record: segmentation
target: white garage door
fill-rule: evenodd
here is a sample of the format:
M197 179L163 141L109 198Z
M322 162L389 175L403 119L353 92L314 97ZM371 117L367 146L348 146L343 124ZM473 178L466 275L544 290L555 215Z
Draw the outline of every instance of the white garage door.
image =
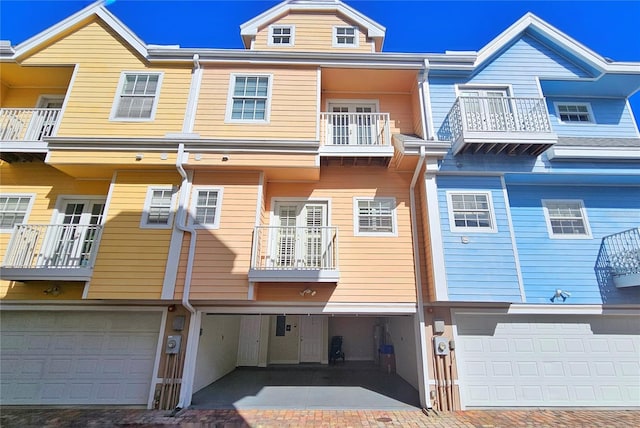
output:
M161 312L107 312L1 311L0 316L0 346L1 366L0 372L1 404L20 404L147 404L161 319Z
M462 314L457 313L455 317L458 332L456 353L460 377L462 404L468 407L513 406L640 406L640 317L598 316L496 315Z

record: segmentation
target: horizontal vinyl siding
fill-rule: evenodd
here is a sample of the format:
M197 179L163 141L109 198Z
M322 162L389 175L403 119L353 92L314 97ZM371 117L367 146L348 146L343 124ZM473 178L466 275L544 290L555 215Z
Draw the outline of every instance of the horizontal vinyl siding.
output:
M221 205L219 229L197 229L197 239L190 293L190 298L196 300L246 300L248 296L248 275L258 192L259 173L218 173L197 171L193 179L194 186L223 188L222 205ZM180 299L183 292L189 246L191 237L187 234L183 241L176 288L175 298Z
M35 108L41 95L55 95L64 97L67 88L11 88L6 91L6 93L3 92L0 104L1 108Z
M588 137L593 138L637 138L638 134L631 113L627 107L626 99L605 99L599 98L595 99L583 98L553 98L549 97L547 100L547 107L550 114L551 123L554 130L559 136ZM573 123L561 122L555 108L554 102L579 103L586 103L590 104L594 123L585 123L577 124Z
M419 110L419 104L413 104L414 100L410 94L363 94L359 93L355 94L350 94L330 92L325 92L322 94L321 107L322 111L327 111L327 102L332 101L338 104L342 102L348 103L352 100L364 101L365 105L368 100L372 102L377 101L379 105L379 113L389 113L390 121L390 130L391 134L397 133L414 134L414 126L415 110Z
M542 76L549 78L580 78L589 77L586 72L531 37L525 35L510 46L469 79L459 79L447 77L430 77L430 92L436 132L441 128L446 117L455 101L455 84L484 85L511 85L513 91L510 95L516 97L541 97L536 78Z
M106 198L109 182L96 180L76 180L41 162L17 163L8 164L0 161L0 172L1 182L0 193L5 194L17 193L22 194L35 194L35 198L30 212L24 222L30 224L51 224L54 210L58 199L60 195L70 196L74 195L91 196L102 196ZM14 283L0 280L0 298L25 298L25 296L35 299L47 298L40 287L33 284ZM0 259L4 257L12 233L0 233ZM73 299L79 296L70 289L63 295L65 299Z
M279 198L314 198L330 200L330 225L338 228L338 251L340 274L340 279L330 298L331 302L416 302L416 297L410 217L409 190L411 175L393 173L384 168L368 167L364 168L355 167L351 168L323 168L320 181L316 183L270 183L267 195L268 210L273 210L271 203ZM398 237L382 237L354 236L353 203L353 196L364 197L394 197L396 201L396 209L398 232ZM267 287L262 283L261 288Z
M333 47L333 26L353 26L353 24L334 14L322 13L297 13L293 12L271 23L278 25L295 25L295 46L268 46L269 25L259 30L255 40L254 49L259 50L280 50L313 51L357 52L372 53L372 44L367 42L365 33L367 29L360 29L359 34L359 47L341 47L339 48Z
M548 303L557 288L570 292L572 296L567 300L566 304L640 303L640 294L634 289L619 290L614 287L599 287L594 269L602 238L640 225L640 188L636 187L522 186L515 185L508 187L515 233L522 272L527 303ZM583 200L592 234L592 239L550 239L547 228L542 205L542 199L562 199Z
M79 64L78 69L57 136L132 136L161 137L170 132L181 132L191 78L191 67L177 68L147 68L138 56L122 42L116 34L100 21L96 20L73 32L25 60L24 65ZM110 116L120 77L122 71L141 71L164 72L163 82L160 88L157 110L154 121L132 122L109 121Z
M507 216L507 210L499 177L445 177L441 176L437 178L438 188L438 195L449 299L453 301L475 301L520 302L521 298L516 269L515 260ZM446 191L477 192L490 192L495 216L494 220L497 226L498 233L458 232L451 232ZM462 237L468 237L469 243L465 244L461 242Z
M172 229L142 229L140 225L148 186L166 186L177 185L179 180L175 172L168 173L156 172L122 172L118 173L105 221L105 227L101 241L88 296L89 298L132 299L158 299L161 293Z
M274 139L281 140L316 139L317 108L317 72L315 68L276 68L258 67L252 68L206 67L203 74L194 128L194 132L198 133L204 138ZM245 74L272 74L272 96L269 102L270 110L268 123L225 123L225 117L228 101L229 88L232 73Z

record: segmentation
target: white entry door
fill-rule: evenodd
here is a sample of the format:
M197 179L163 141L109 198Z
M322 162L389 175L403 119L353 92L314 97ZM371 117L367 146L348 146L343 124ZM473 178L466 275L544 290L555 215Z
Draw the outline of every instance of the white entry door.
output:
M327 256L326 250L328 238L327 223L327 203L295 202L278 202L275 207L275 223L277 227L273 229L271 257L274 266L284 269L321 269Z
M260 315L242 315L240 322L240 335L238 347L237 362L237 366L258 366L259 360L260 337L261 317Z
M377 121L373 115L376 111L376 104L366 104L348 103L346 104L330 104L329 109L332 114L330 123L331 141L333 145L370 145L379 144L378 140Z
M86 266L90 264L97 238L99 234L96 226L102 224L105 200L66 200L56 219L47 234L39 264L44 267L75 267Z
M300 362L321 362L323 357L323 316L308 316L300 315Z

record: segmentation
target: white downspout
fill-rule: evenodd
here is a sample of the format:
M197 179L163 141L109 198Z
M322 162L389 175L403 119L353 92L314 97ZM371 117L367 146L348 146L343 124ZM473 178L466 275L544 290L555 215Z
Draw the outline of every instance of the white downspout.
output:
M179 401L176 408L184 408L190 405L193 385L193 377L195 362L195 353L197 350L197 342L199 335L196 310L189 301L189 297L193 268L193 264L195 253L197 236L197 232L193 227L188 225L187 218L187 205L189 192L191 185L189 178L182 164L184 153L184 143L179 143L176 164L177 170L182 177L181 190L176 221L176 228L191 235L188 256L182 299L182 305L191 315L189 326L182 379Z
M426 151L424 146L420 146L420 157L413 175L410 187L411 226L412 232L413 249L415 272L415 279L417 295L418 337L418 343L417 358L420 363L419 368L419 388L420 402L423 408L432 408L427 392L426 385L428 384L427 345L424 314L424 307L422 289L422 277L420 265L420 256L417 223L415 192L415 187L426 158Z

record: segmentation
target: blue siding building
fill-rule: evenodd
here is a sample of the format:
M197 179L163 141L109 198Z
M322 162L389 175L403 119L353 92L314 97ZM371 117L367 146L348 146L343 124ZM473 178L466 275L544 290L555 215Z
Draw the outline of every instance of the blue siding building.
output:
M461 408L496 406L638 406L640 402L640 135L627 99L640 89L640 63L614 62L598 55L532 14L527 14L477 53L429 70L425 90L434 140L450 143L451 147L444 159L426 169L424 189L427 205L429 238L432 245L430 261L433 274L424 317L433 324L434 343L441 336L454 340ZM451 331L437 332L438 320L451 324Z

